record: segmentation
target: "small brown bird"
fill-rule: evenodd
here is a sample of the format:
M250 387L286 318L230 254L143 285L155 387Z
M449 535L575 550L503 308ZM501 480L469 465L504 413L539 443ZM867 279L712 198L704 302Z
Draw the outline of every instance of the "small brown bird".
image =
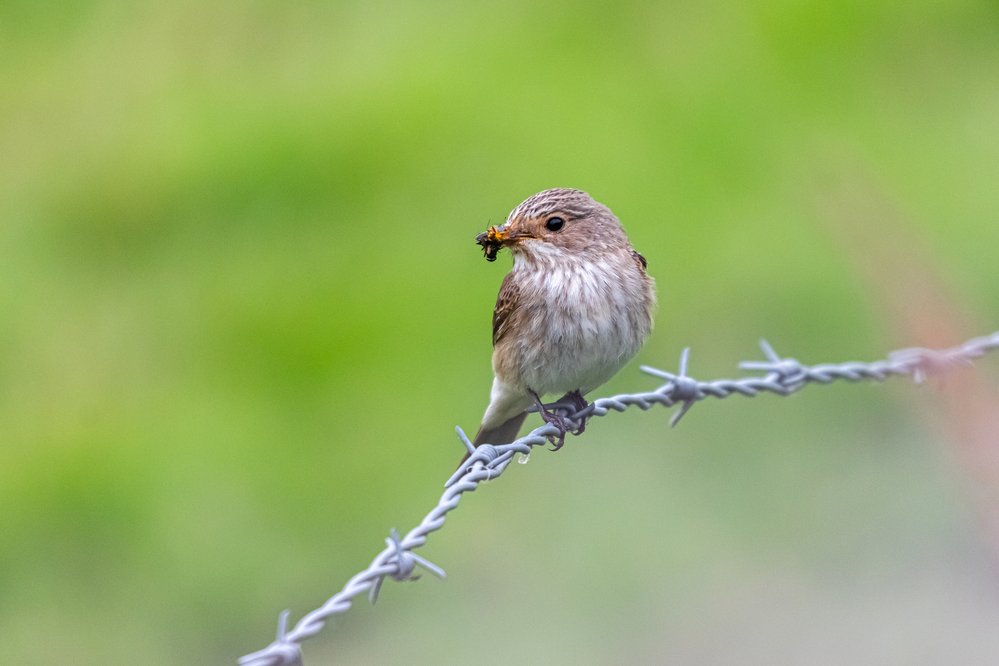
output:
M515 262L500 288L493 316L493 383L489 402L473 444L503 444L515 440L530 406L537 405L544 421L556 424L561 432L554 445L559 449L568 428L564 418L543 408L541 395L565 393L559 401L569 401L579 409L586 407L585 394L605 383L638 351L650 333L655 302L655 281L646 274L646 259L632 248L624 230L612 211L580 190L559 188L546 190L527 199L512 211L503 225L491 227L476 239L491 262L502 247L510 248Z

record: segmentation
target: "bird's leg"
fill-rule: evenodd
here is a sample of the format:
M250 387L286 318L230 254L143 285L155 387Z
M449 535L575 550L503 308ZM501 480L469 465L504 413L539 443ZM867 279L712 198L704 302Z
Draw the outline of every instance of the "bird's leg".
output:
M548 440L553 446L555 451L559 450L564 444L565 437L566 433L571 431L572 422L568 419L560 414L547 408L536 392L530 390L539 413L544 422L555 426L559 431L558 435L549 435Z

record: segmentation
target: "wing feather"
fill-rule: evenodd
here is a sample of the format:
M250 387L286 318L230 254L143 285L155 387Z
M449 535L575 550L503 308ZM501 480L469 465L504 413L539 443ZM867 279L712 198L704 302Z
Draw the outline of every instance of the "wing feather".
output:
M647 261L644 256L639 253L635 250L631 248L631 253L632 257L640 267L643 273L647 270Z
M503 281L498 294L492 321L493 334L492 339L494 348L507 332L519 302L519 290L514 280L512 272L507 274Z

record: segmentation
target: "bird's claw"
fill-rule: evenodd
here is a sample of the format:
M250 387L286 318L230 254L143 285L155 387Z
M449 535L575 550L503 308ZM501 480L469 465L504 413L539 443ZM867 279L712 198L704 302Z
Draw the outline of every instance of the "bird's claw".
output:
M575 410L574 414L578 414L587 408L589 404L582 394L580 390L576 389L567 393L559 402L567 401L571 402ZM582 434L586 429L587 416L580 416L578 423L578 427L571 433L575 436Z
M545 423L555 426L559 432L546 437L553 447L553 452L563 448L567 432L577 436L585 431L586 417L581 417L578 423L572 419L561 414L557 411L550 409L542 402L537 394L532 392L534 396L537 408L542 419ZM553 405L563 405L567 402L571 403L575 414L590 406L578 389L568 393Z
M568 432L572 432L572 422L565 417L555 412L543 408L540 412L541 418L548 424L553 425L559 430L558 434L549 435L547 439L553 446L553 451L558 451L564 445L565 437Z

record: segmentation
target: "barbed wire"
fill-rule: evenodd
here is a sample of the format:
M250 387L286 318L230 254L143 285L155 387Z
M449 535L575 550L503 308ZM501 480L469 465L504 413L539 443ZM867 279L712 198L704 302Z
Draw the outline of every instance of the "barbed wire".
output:
M884 361L806 365L793 358L780 356L764 339L759 342L766 360L740 363L741 369L766 373L762 375L702 382L688 376L689 348L682 351L677 374L646 366L641 367L642 372L667 381L654 391L597 399L579 412L572 405L557 403L546 406L578 425L587 418L607 415L611 410L621 412L633 406L646 411L657 404L665 407L680 406L669 422L674 427L695 403L710 398L723 399L733 395L752 397L764 392L787 396L815 383L883 381L893 376L909 376L919 384L929 376L945 373L958 366L965 366L999 347L998 331L990 335L972 339L958 346L943 350L909 348L891 352ZM287 629L289 610L280 613L276 640L264 649L241 657L238 662L243 666L298 666L302 664L301 643L321 631L331 616L348 612L355 597L365 593L374 605L386 576L398 581L419 580L418 568L445 579L444 569L412 552L425 544L428 535L442 527L448 513L456 508L465 493L474 491L482 482L498 478L517 454L528 456L533 447L543 445L559 432L554 425L546 424L509 444L474 446L459 426L457 436L472 455L448 480L440 500L418 525L401 538L395 529L391 530L385 547L364 570L350 578L343 588L320 607L305 615L291 630Z

